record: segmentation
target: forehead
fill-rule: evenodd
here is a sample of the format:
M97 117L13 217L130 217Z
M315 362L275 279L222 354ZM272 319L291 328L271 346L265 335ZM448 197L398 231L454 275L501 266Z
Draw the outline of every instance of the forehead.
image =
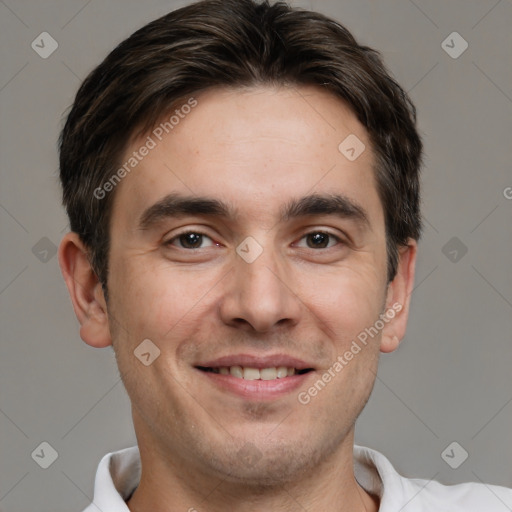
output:
M290 199L315 193L339 193L351 197L357 203L366 202L369 210L377 208L374 214L378 215L380 205L376 191L373 169L374 160L366 130L344 102L316 87L257 87L244 90L213 89L186 99L154 129L131 143L122 158L121 166L136 158L136 163L117 186L112 218L123 217L127 226L135 226L143 211L170 193L215 197L237 206L237 213L260 216L261 221L272 213L282 213L282 205ZM141 151L144 146L151 149Z

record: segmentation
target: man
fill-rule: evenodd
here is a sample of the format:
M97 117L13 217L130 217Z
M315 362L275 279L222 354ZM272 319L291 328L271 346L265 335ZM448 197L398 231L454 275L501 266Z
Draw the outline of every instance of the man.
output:
M419 208L419 175L422 147L415 125L415 110L406 94L387 73L376 51L360 46L343 26L319 14L248 0L208 0L177 10L139 30L116 48L81 86L61 136L60 161L64 200L72 228L59 247L59 259L85 343L97 347L113 346L122 379L130 398L138 446L105 456L98 469L92 511L203 511L336 510L340 512L418 510L510 511L511 490L471 483L446 488L438 483L402 478L380 452L354 445L354 424L372 392L380 352L395 351L405 333L421 223Z

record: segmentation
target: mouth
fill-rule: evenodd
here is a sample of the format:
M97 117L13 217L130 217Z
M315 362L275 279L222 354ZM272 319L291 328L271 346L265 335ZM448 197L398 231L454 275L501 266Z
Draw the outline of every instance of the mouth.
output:
M198 371L202 373L215 388L223 392L228 392L248 400L272 400L291 393L304 383L315 371L314 366L295 358L281 355L261 357L249 355L238 355L219 358L213 361L202 362L193 367Z
M313 368L298 369L294 367L279 366L277 367L257 368L248 366L233 365L233 366L208 367L200 366L196 366L196 368L204 372L209 372L221 375L229 375L236 378L250 381L257 380L269 381L272 380L281 379L295 375L302 375L310 372L314 370Z

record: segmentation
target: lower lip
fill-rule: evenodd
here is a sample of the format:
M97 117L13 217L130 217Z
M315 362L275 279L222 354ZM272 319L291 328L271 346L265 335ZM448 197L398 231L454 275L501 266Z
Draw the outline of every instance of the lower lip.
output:
M218 374L211 372L206 372L196 369L199 372L205 376L219 389L230 392L242 398L253 400L269 400L276 399L289 394L304 385L305 380L315 373L314 370L304 374L289 376L283 378L268 380L247 380L229 375Z

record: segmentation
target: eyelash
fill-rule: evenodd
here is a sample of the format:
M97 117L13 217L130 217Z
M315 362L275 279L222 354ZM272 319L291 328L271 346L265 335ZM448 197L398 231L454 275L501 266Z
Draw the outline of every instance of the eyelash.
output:
M164 243L165 246L171 246L174 241L185 235L192 234L203 236L208 238L213 241L209 235L200 231L193 230L189 230L177 234L173 237ZM303 239L309 235L316 234L323 234L335 239L338 244L344 244L343 240L339 237L328 231L320 230L314 230L303 234L299 240ZM190 249L186 248L178 248L187 251L191 251L200 250L201 248ZM323 249L330 249L333 247L328 247L326 248L320 248ZM309 248L307 249L318 250L313 248ZM219 245L218 244L214 242L215 245Z

